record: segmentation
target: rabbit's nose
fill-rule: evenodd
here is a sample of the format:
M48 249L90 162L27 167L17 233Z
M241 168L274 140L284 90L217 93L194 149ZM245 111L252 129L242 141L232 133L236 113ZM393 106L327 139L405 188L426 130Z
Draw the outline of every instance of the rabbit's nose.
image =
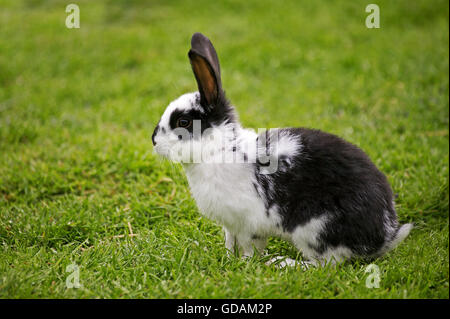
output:
M155 137L159 129L159 125L157 125L152 135L152 141L153 145L156 145Z

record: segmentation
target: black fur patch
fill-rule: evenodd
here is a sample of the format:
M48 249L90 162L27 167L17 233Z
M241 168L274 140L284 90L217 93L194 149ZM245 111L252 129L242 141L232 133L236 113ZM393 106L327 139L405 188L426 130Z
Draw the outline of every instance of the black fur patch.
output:
M391 220L397 225L395 212L392 202L392 191L384 174L380 172L362 150L338 137L321 131L302 128L287 129L291 135L300 135L303 148L300 154L290 159L290 165L288 170L279 170L275 173L263 175L258 172L262 165L255 163L256 172L255 176L260 187L264 190L266 209L272 205L277 205L282 219L282 226L285 231L292 232L297 226L306 224L312 219L325 215L328 221L319 237L319 246L314 247L319 254L323 253L328 248L342 245L350 249L356 254L363 256L375 254L384 245L386 237L383 219L386 211Z

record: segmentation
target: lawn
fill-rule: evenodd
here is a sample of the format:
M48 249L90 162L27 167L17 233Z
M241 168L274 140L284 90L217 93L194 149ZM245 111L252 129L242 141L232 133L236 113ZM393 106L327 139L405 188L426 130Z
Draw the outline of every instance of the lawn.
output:
M447 1L379 1L381 24L379 30L365 27L367 1L265 1L259 0L207 1L38 1L0 0L0 298L449 298L449 5ZM290 244L271 238L265 256L244 260L227 256L221 226L199 215L181 167L156 157L149 137L168 103L180 95L197 89L187 56L191 35L198 30L212 39L221 60L223 85L246 127L257 128L300 126L320 129L340 136L364 149L388 178L397 195L396 206L401 223L412 222L415 226L408 238L395 250L373 262L380 270L379 288L366 288L368 262L361 261L303 271L297 268L280 269L264 265L268 257L281 255L302 259ZM66 29L66 5L73 2L80 6L81 29ZM78 267L80 288L67 288L76 274L69 267L75 263Z

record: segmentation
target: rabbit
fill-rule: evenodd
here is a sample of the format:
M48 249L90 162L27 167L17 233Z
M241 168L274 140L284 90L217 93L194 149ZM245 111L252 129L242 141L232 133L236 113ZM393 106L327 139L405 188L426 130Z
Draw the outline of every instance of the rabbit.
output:
M387 179L360 148L334 135L314 129L302 128L286 128L270 129L259 133L242 127L234 108L226 97L222 87L220 66L216 51L209 39L201 33L194 33L188 55L198 88L197 92L184 94L169 104L152 134L152 142L156 153L170 160L182 163L191 191L201 214L219 223L225 231L225 246L230 254L240 253L247 258L264 251L268 237L273 236L289 241L301 252L304 259L313 265L340 262L356 257L377 258L397 246L410 232L412 224L399 225L394 205L393 194ZM209 150L195 158L195 147ZM296 263L291 258L285 264ZM223 161L224 157L234 159L230 161ZM275 263L281 256L271 260Z

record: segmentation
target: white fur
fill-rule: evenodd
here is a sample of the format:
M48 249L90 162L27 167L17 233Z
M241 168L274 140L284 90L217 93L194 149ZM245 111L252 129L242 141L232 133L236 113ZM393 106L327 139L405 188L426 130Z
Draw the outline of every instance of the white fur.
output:
M271 145L271 149L270 153L275 157L278 158L281 156L286 156L289 158L296 156L301 153L303 146L301 142L301 139L299 135L293 135L288 131L284 130L278 130L278 142Z
M324 263L331 262L332 264L339 263L349 258L353 255L352 251L348 248L344 246L338 246L336 247L330 248L325 251L320 257L320 258L323 264Z
M393 249L408 236L409 232L412 230L413 226L413 224L409 223L410 224L405 224L400 227L395 238L390 244L390 249Z
M270 265L274 265L278 267L279 268L291 267L300 266L303 270L307 270L310 266L315 266L316 264L312 262L306 261L301 261L299 262L293 259L281 256L278 256L271 259L265 264Z

